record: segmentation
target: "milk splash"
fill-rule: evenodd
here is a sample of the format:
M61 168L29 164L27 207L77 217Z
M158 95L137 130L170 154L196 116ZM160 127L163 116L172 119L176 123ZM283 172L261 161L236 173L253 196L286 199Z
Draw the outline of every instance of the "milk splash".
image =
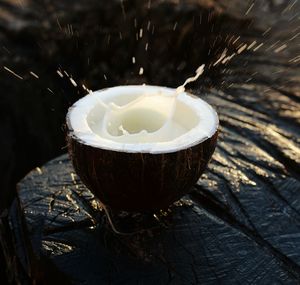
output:
M105 112L99 132L100 136L105 138L124 143L144 143L165 142L176 138L182 135L188 131L173 119L175 114L179 96L185 92L186 85L197 80L204 72L205 65L203 63L196 71L195 76L188 78L183 84L176 88L173 95L163 93L163 91L152 94L146 93L134 100L123 106L116 105L115 103L109 103L107 104L101 100L100 103L105 108Z
M185 89L186 85L197 80L203 73L204 72L205 64L201 64L203 65L199 66L194 77L191 77L187 79L186 80L183 85L182 85L178 87L177 86L176 93L178 97L178 94L185 92Z

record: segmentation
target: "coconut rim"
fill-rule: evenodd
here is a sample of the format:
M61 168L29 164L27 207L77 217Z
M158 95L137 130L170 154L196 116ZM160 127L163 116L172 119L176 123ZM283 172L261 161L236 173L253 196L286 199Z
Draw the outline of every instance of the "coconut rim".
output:
M75 105L86 97L111 90L124 88L125 89L132 88L141 89L141 93L145 89L149 88L151 89L164 90L168 92L172 91L175 92L176 88L172 88L168 87L152 85L118 85L120 86L109 87L94 91L90 93L73 103L73 105L69 108L66 116L67 136L68 137L74 140L78 143L95 149L125 153L165 154L173 153L185 150L193 147L198 145L211 138L218 132L219 124L219 118L217 113L213 107L208 103L202 99L195 95L191 93L186 91L181 94L187 96L199 101L208 108L213 115L215 120L214 128L213 129L208 136L205 136L188 144L188 143L182 145L178 147L174 146L172 148L160 150L154 149L144 149L131 149L125 148L133 144L128 143L119 143L117 144L122 145L126 147L120 148L116 148L105 145L95 144L85 140L78 136L76 132L72 126L71 119L71 115L73 110L79 106ZM93 104L89 111L86 114L86 121L91 109L97 104ZM173 141L169 141L167 142L161 142L158 144L168 144ZM144 145L155 145L155 143L144 143ZM115 144L116 142L100 137ZM98 135L91 130L91 133L96 136ZM197 109L190 108L194 111ZM190 130L186 133L188 133L192 130Z

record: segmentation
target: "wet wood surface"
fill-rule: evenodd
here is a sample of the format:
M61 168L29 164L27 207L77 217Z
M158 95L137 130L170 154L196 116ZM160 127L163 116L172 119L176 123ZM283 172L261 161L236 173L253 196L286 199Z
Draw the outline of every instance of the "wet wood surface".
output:
M287 17L282 16L275 31L261 49L247 51L236 57L219 71L212 69L203 80L203 84L215 82L202 89L192 88L193 92L211 103L217 110L220 116L221 131L216 151L207 170L190 194L167 211L145 216L120 214L115 217L118 228L125 233L143 229L137 233L120 235L113 232L104 213L91 193L78 179L66 154L31 172L19 183L17 197L10 211L10 223L17 255L23 269L30 279L46 284L239 284L300 284L300 173L299 124L300 96L299 89L300 69L296 59L298 45L291 41L293 26ZM249 45L255 40L259 43L259 37L264 31L250 29L241 36L240 41ZM278 52L279 44L271 45L279 41L289 45ZM190 33L187 25L186 34Z

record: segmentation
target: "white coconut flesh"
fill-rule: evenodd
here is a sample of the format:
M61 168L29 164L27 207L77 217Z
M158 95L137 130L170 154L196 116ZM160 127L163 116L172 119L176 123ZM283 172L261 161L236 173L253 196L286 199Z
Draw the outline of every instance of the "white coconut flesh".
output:
M218 116L212 107L207 103L201 99L184 92L177 94L176 89L153 86L142 85L138 86L120 86L93 92L79 100L70 108L68 116L69 120L69 126L72 130L72 135L78 139L83 143L98 148L126 152L159 153L165 153L178 151L200 143L214 135L218 127Z

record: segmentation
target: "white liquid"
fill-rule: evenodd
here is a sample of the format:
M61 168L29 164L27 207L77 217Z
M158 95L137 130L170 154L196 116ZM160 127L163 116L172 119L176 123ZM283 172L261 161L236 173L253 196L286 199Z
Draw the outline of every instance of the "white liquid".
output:
M174 115L177 109L179 95L185 92L185 86L189 83L197 80L203 74L205 65L201 65L197 70L195 76L187 79L184 84L178 87L172 96L159 92L155 94L143 94L136 99L122 106L117 105L113 103L106 104L101 101L101 105L105 108L105 113L99 131L97 132L100 136L117 142L126 143L143 143L164 142L172 140L186 133L189 129L179 124L177 118L181 116L186 116L186 114L180 114L180 107L176 117Z

